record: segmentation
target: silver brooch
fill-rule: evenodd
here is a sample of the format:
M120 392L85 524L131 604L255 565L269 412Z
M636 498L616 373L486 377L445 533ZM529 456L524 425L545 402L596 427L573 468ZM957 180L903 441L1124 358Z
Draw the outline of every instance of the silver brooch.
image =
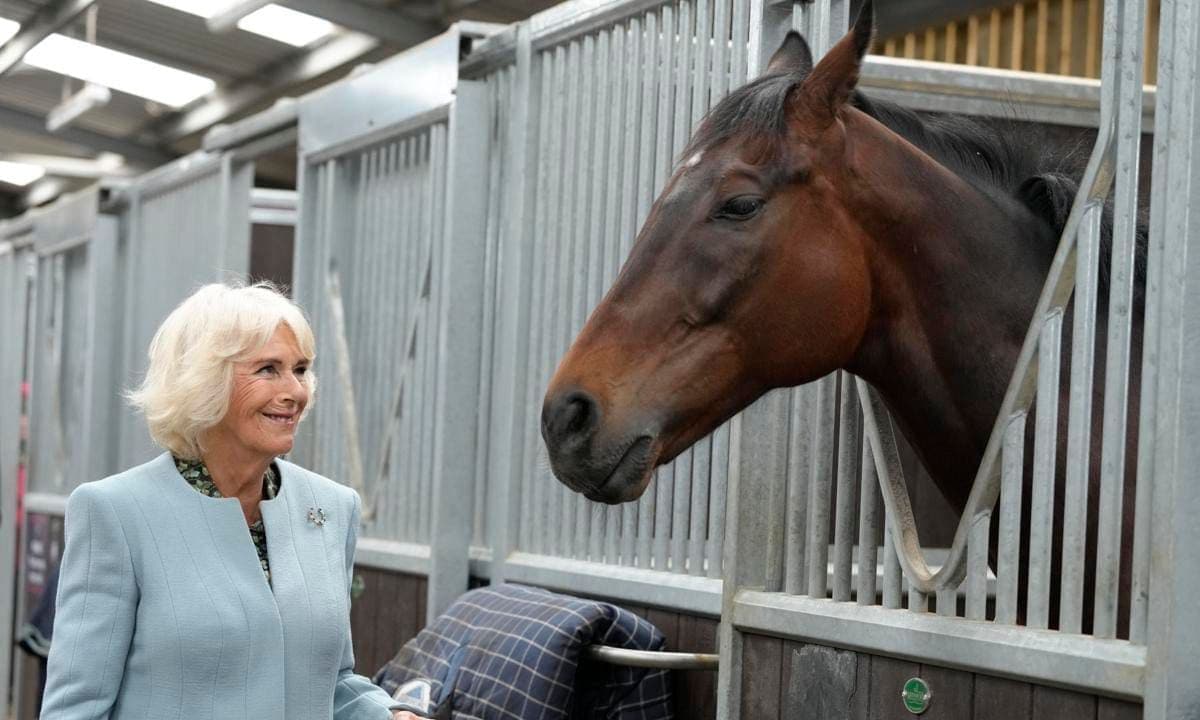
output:
M308 508L307 517L308 522L318 527L323 526L327 520L327 515L323 509L319 507L315 508Z

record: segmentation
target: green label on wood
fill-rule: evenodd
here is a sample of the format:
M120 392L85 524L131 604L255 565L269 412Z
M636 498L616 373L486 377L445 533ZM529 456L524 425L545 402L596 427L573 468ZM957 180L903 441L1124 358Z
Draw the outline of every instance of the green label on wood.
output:
M926 682L919 678L910 678L905 684L901 693L902 700L905 707L910 713L918 715L928 710L931 692Z

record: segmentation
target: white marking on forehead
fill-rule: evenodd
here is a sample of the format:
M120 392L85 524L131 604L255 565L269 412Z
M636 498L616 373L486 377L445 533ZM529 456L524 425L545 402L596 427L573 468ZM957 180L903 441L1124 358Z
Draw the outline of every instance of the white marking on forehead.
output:
M703 151L698 151L690 158L686 161L685 166L687 168L692 168L696 166L701 162L703 155Z

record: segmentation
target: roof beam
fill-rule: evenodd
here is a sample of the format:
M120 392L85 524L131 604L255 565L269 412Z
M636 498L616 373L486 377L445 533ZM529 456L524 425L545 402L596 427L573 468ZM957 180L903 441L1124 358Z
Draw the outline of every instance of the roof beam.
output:
M30 22L23 24L21 30L0 48L0 78L18 65L27 53L40 42L72 21L91 6L95 4L96 0L58 0L40 9Z
M444 26L434 22L422 20L394 11L365 5L353 0L282 0L280 4L297 11L318 17L350 30L373 36L389 44L404 48L414 45L443 31Z
M128 162L145 167L156 167L170 161L174 157L151 147L132 141L113 137L78 127L66 127L53 134L46 133L45 118L37 114L7 106L0 105L0 126L30 134L51 137L70 143L91 148L97 151L111 152L124 156Z
M350 33L332 39L298 58L291 58L258 75L258 81L227 88L221 88L162 125L158 134L165 143L171 143L208 128L263 100L285 91L290 86L306 82L358 59L378 46L379 40L357 33Z

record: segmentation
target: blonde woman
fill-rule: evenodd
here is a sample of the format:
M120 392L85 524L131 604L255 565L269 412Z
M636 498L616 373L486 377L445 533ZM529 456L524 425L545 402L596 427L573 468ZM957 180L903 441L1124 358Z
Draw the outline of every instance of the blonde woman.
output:
M313 332L298 307L270 286L232 287L216 284L203 287L170 313L151 342L147 377L130 399L145 415L152 438L167 451L148 463L76 489L66 504L66 536L42 720L208 718L227 720L387 720L396 716L390 696L353 671L348 592L361 505L354 491L284 460L315 390Z

